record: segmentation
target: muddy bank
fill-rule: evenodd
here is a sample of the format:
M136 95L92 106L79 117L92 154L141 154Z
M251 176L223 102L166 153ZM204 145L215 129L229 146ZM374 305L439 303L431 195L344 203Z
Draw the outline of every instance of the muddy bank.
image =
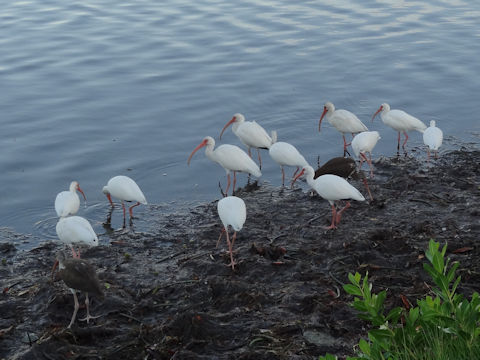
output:
M73 311L73 297L60 280L52 283L49 274L58 245L49 243L27 252L18 252L12 244L1 244L0 359L78 359L82 358L127 359L311 359L325 353L352 354L359 337L366 335L366 324L358 319L349 305L351 298L341 288L349 272L369 272L375 291L388 289L387 306L402 306L400 294L412 301L428 293L430 281L422 269L423 252L430 238L449 243L449 257L460 261L461 291L468 295L480 290L479 247L480 235L480 170L480 152L463 149L445 154L439 159L428 164L416 158L381 158L375 163L376 177L369 182L375 201L362 203L352 202L337 230L325 232L322 228L330 224L330 207L324 199L309 196L305 183L293 190L265 186L240 191L237 195L245 199L248 214L244 229L240 232L235 245L237 265L235 273L229 268L225 240L217 250L215 246L221 227L216 211L216 202L198 207L188 214L172 214L162 218L156 235L127 231L113 231L110 245L83 250L82 257L96 264L107 297L101 302L94 298L91 307L92 315L103 315L89 324L77 321L71 330L65 330ZM352 183L364 193L361 182ZM85 317L85 309L80 308L79 318Z

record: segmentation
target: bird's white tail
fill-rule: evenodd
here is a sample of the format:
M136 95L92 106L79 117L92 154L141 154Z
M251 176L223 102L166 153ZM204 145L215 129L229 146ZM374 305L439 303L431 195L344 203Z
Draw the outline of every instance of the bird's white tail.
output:
M272 130L271 133L271 137L272 141L271 145L272 145L277 142L278 137L277 136L277 132L276 130Z

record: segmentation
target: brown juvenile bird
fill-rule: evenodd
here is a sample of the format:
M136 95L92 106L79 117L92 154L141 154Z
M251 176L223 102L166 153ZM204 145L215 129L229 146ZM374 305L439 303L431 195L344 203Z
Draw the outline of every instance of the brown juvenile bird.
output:
M362 180L368 192L370 199L373 200L365 175L361 170L358 170L354 159L350 158L340 157L335 157L326 162L323 166L319 167L315 172L314 179L326 174L331 174L336 175L342 177L346 179L351 177L356 180Z
M90 319L98 318L100 316L91 316L89 312L89 300L88 293L93 294L102 298L104 297L103 291L96 273L95 267L85 260L77 258L69 258L68 260L63 252L58 252L56 255L59 265L58 277L63 280L73 294L74 298L74 311L70 323L67 328L71 328L72 324L74 323L79 306L78 299L76 295L77 290L86 292L85 306L86 304L87 314L86 318L80 320L89 322Z

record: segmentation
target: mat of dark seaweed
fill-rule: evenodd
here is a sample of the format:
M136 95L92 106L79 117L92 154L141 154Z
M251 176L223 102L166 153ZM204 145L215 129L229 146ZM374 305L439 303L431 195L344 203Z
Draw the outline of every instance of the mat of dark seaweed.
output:
M97 266L99 278L105 287L105 300L92 299L91 309L92 315L103 315L88 324L77 320L71 330L65 330L73 311L73 296L61 281L51 281L50 271L59 245L49 242L29 251L20 252L9 242L1 244L0 358L11 359L290 359L311 359L329 352L339 355L353 354L355 344L366 335L369 325L358 319L350 305L352 298L341 289L349 272L368 273L375 292L387 289L386 307L402 306L401 294L411 302L431 292L432 283L422 268L425 249L430 238L448 244L448 256L460 262L458 273L462 278L460 289L467 296L480 289L480 209L480 151L462 148L427 163L424 158L408 157L381 158L375 162L375 178L369 180L374 201L353 202L336 230L323 230L331 222L329 202L310 194L305 183L290 190L264 185L247 187L236 192L247 204L247 220L236 241L234 257L239 262L234 271L229 267L225 240L215 249L221 226L214 202L197 207L190 212L166 215L154 233L138 233L129 228L110 233L110 244L83 250L81 256ZM363 183L352 181L354 185L364 193ZM79 318L84 317L85 309L80 307Z

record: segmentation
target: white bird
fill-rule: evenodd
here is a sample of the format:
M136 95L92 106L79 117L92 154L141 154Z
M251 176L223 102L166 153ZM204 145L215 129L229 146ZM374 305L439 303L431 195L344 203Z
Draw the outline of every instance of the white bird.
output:
M227 241L231 262L226 266L230 266L234 269L235 262L233 258L233 246L236 238L237 232L242 229L246 219L246 206L244 201L240 198L233 196L227 196L218 201L217 210L224 227L217 242L217 246L221 239L224 231L227 237ZM234 233L231 242L230 239L228 229L229 226L233 227Z
M80 204L80 200L78 194L76 193L77 189L83 196L86 202L86 198L84 193L80 187L77 181L72 181L69 188L69 191L63 191L57 194L55 201L55 210L58 217L65 217L69 215L73 215L77 213L79 209Z
M369 164L370 170L371 178L373 178L373 167L371 159L371 152L380 138L381 138L377 131L366 131L360 133L356 135L352 141L351 145L353 150L355 154L360 160L360 168L361 168L364 160ZM365 153L369 153L369 158L366 157Z
M273 145L269 148L269 153L272 159L280 165L282 173L282 186L284 186L285 177L284 166L294 166L297 168L293 176L294 177L301 167L302 168L308 165L307 161L305 159L297 149L292 145L288 143L284 142L276 142L277 136L276 132L272 130L272 137Z
M405 146L408 140L407 131L415 130L423 133L426 128L426 126L423 122L416 118L401 110L394 109L390 110L389 104L383 103L375 113L372 118L372 122L376 116L379 112L383 123L391 127L398 132L397 156L399 154L400 144L401 132L403 132L405 139L403 143L402 147L406 155Z
M302 170L295 178L294 181L304 174L307 182L321 197L329 201L329 202L332 207L332 221L330 226L325 229L335 229L340 221L343 212L350 207L350 202L347 201L346 206L339 211L337 211L334 202L340 200L346 200L353 199L359 201L364 201L365 199L363 195L354 187L348 183L345 179L336 175L328 174L320 176L314 180L314 169L310 166L306 166Z
M98 246L98 238L89 221L82 217L78 216L71 216L69 217L60 218L56 226L56 232L60 242L64 243L70 246L74 257L79 258L80 256L80 252L76 253L73 247L73 243L82 243L91 246Z
M236 179L236 172L243 172L251 174L258 178L262 175L260 169L250 157L242 150L238 146L227 144L221 145L214 150L215 144L215 140L211 137L207 135L202 141L192 152L189 157L187 163L189 164L194 153L203 147L206 147L205 152L206 156L211 160L218 163L225 169L227 176L227 186L225 192L225 196L227 196L230 185L230 171L233 171L234 177L232 195L235 189Z
M61 217L56 226L56 232L60 242L70 246L74 258L80 258L80 251L76 252L74 249L73 244L79 243L88 245L89 246L98 246L98 238L89 221L82 217L78 216ZM57 259L52 269L52 279L55 269L58 264L58 260Z
M359 120L357 116L350 112L346 110L341 109L335 110L334 106L330 101L324 104L324 109L319 121L319 131L320 133L321 123L324 116L330 124L335 127L338 131L342 133L344 144L344 157L347 152L347 147L348 145L345 138L345 133L351 133L353 137L353 134L361 132L368 131L368 128Z
M130 219L133 217L133 208L141 204L147 204L147 201L143 193L135 181L127 176L120 175L112 178L108 181L107 185L103 187L102 191L107 197L113 209L114 205L111 196L121 200L123 210L124 224L125 224L126 213L124 201L131 202L137 202L129 208Z
M220 140L224 132L229 125L233 124L232 129L233 132L248 149L249 156L251 157L251 148L257 148L259 164L260 170L262 165L260 153L260 149L269 149L272 144L272 138L267 133L264 128L254 121L245 121L245 116L237 112L233 117L224 127L221 132L220 136Z
M424 131L423 135L423 139L424 143L427 147L427 160L431 159L430 158L430 151L433 151L436 159L438 155L438 148L442 145L443 139L443 134L442 130L437 127L435 121L431 119L430 126Z

